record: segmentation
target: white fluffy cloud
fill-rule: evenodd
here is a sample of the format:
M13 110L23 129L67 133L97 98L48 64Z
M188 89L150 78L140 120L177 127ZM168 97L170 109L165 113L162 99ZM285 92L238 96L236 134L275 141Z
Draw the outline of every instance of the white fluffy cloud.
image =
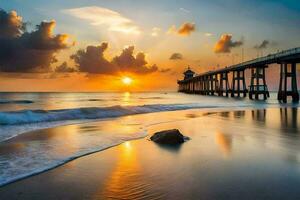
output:
M130 34L140 34L141 32L139 27L130 19L115 11L106 8L94 6L90 7L85 7L69 9L63 10L63 12L75 17L85 20L89 21L91 25L96 26L107 26L109 31L115 31Z
M156 27L155 27L152 29L151 36L156 37L160 34L161 30L160 28Z

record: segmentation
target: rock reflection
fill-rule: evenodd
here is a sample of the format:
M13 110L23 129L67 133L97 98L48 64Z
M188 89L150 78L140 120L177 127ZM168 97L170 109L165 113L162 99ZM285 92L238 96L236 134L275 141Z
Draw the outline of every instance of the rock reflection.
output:
M172 153L179 153L180 150L183 144L171 145L156 144L159 148L163 149Z

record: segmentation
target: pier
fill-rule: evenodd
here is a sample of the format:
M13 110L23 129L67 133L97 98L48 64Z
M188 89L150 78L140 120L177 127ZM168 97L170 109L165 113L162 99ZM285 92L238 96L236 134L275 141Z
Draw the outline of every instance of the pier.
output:
M250 99L255 99L257 100L261 98L265 100L270 97L266 79L266 68L272 64L278 64L280 68L279 86L277 98L280 101L286 103L289 96L292 97L292 102L299 102L299 95L297 87L296 65L300 62L300 47L287 50L273 54L237 64L212 71L210 71L197 75L190 69L184 72L184 79L178 81L178 92L206 95L214 95L230 97L245 97L249 96ZM245 70L251 70L250 83L249 87L246 84ZM229 81L231 77L231 85Z

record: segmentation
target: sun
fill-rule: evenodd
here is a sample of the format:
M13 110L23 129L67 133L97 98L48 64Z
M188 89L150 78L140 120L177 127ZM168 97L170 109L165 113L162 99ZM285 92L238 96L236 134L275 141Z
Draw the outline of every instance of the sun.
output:
M123 84L127 85L131 85L132 81L133 81L132 78L128 77L123 77L122 80Z

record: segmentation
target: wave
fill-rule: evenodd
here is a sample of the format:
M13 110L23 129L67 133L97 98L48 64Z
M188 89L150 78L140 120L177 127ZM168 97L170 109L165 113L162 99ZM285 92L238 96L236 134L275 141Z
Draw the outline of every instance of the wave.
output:
M182 110L200 108L216 108L219 106L202 106L198 104L169 104L167 105L157 104L155 105L131 106L122 106L102 107L98 107L78 108L72 109L50 110L24 110L20 111L0 112L0 125L17 125L35 123L45 122L66 121L72 120L95 119L110 118L123 116L137 114L141 114L157 112Z
M30 104L34 103L34 101L28 100L0 100L0 104Z

